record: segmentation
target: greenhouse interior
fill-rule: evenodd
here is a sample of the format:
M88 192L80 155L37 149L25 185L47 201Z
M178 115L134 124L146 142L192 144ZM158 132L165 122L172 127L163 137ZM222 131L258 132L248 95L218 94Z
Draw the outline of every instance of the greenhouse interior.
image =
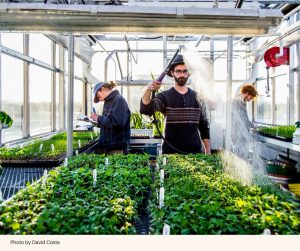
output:
M1 0L0 6L0 235L296 235L300 235L300 2L296 0L114 0L13 0Z

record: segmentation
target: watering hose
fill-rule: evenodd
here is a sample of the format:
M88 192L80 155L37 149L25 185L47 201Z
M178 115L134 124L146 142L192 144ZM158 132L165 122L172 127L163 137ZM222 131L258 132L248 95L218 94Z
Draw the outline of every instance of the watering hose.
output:
M157 131L159 135L164 141L166 143L174 150L180 153L185 154L189 154L175 147L170 143L166 140L159 128L158 125L158 120L156 119L155 110L154 108L153 119L152 123L155 124ZM179 47L170 61L167 67L166 68L160 75L156 80L162 82L162 81L169 70L170 67L177 55L181 49L181 47ZM155 97L155 91L152 91L151 99L153 100Z

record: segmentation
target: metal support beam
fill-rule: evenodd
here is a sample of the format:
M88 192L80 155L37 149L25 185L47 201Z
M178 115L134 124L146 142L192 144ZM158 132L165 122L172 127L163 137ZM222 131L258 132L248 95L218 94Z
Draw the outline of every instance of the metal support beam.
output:
M69 35L68 57L68 90L67 95L68 93L67 104L67 156L68 158L72 156L73 156L73 110L74 104L73 100L74 96L74 35Z
M66 102L65 79L65 50L60 44L59 46L59 67L61 70L59 73L59 129L61 130L65 130L66 128L66 121L65 123L66 116L66 112L65 108L66 106Z
M112 58L115 65L115 80L116 78L116 67L117 69L116 63L114 59L111 57L113 57L113 56L116 52L115 50L111 52L106 58L104 64L104 80L107 81L108 79L108 61Z
M28 138L30 135L30 106L29 87L29 62L24 60L23 65L23 108L22 129L22 133L24 138ZM23 37L23 54L27 56L29 55L29 34L24 34Z
M46 69L49 70L54 71L58 71L58 69L54 67L53 66L43 62L34 58L29 56L30 55L25 55L19 52L4 46L0 46L2 50L3 53L16 58L19 59L20 59L31 64L33 64Z
M230 152L231 146L231 141L232 143L231 136L231 123L232 95L232 60L233 40L232 36L228 36L227 47L227 74L226 93L226 130L225 145L225 149Z
M163 37L163 69L167 69L166 68L168 64L167 55L167 37L165 34Z
M295 97L296 103L295 116L296 114L295 119L296 121L300 121L300 45L299 41L296 45L296 52L295 54L297 58L297 75L295 87L296 93ZM300 13L297 13L297 21L299 21L300 19Z
M0 111L2 111L2 78L1 73L2 67L1 63L2 59L1 44L1 32L0 34ZM0 145L2 145L2 130L0 127Z
M172 35L177 34L188 34L241 35L254 36L268 33L272 27L279 25L283 16L280 10L276 9L239 9L187 7L168 7L148 6L146 10L144 6L125 6L93 5L39 4L17 3L12 4L8 3L0 3L0 30L7 31L31 31L46 33L50 34L59 32L64 33L69 33L84 34L88 35L119 32L124 34L135 33L148 33Z
M56 130L56 72L52 71L51 74L51 130L54 131ZM53 68L55 68L56 60L56 43L52 41L51 44L51 64Z

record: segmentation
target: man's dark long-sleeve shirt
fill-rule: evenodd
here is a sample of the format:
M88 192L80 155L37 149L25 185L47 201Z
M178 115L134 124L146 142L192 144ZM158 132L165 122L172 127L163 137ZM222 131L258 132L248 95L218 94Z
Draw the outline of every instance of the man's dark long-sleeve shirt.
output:
M148 105L144 105L141 100L140 108L140 112L149 116L153 115L154 111L159 111L163 113L166 119L165 140L163 144L163 153L181 153L180 151L187 153L196 153L201 152L201 144L200 137L203 139L210 139L209 124L207 116L205 103L198 97L196 92L190 89L189 88L187 94L181 94L176 91L174 87L166 91L159 93ZM180 150L173 149L172 146ZM171 147L168 142L172 145Z

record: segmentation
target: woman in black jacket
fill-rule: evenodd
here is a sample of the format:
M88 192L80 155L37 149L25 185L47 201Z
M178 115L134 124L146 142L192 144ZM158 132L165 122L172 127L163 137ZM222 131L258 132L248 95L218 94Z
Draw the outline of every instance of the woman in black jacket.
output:
M96 85L93 90L94 99L94 103L98 103L100 101L104 101L103 111L102 115L98 115L94 112L91 116L93 120L97 122L100 128L100 136L98 144L98 149L94 152L101 153L126 153L129 145L130 135L130 111L128 107L126 100L120 95L119 91L114 89L117 85L115 82L111 81L109 82L101 82Z

